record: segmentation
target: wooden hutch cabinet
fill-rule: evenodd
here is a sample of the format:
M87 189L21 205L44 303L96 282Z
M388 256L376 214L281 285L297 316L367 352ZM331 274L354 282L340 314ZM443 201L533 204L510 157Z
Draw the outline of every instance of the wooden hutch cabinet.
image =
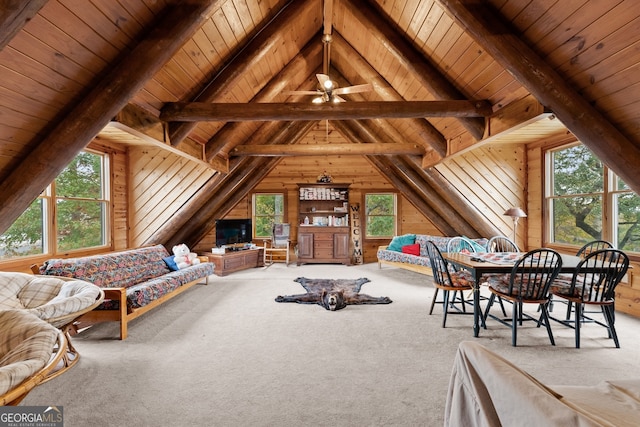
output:
M297 239L298 250L297 265L307 263L341 263L347 265L351 264L349 246L350 238L348 192L349 184L321 183L315 184L299 184L299 204L298 208L299 223Z

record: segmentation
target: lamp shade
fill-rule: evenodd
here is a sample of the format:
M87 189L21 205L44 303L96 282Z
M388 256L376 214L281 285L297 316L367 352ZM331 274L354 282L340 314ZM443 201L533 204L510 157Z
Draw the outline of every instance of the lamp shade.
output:
M519 207L513 207L505 211L504 215L509 216L513 218L518 218L527 217L527 214Z

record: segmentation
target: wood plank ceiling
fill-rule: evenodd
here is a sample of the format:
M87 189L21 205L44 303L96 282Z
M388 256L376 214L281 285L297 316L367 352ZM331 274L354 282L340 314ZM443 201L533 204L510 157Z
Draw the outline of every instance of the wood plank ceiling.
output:
M431 167L450 155L504 139L526 143L572 131L635 190L640 191L640 111L640 10L633 0L590 1L536 0L324 0L197 0L181 1L159 0L26 0L6 2L0 7L0 230L4 231L81 149L98 134L105 139L155 144L219 171L182 214L157 232L153 240L168 244L180 241L193 242L210 228L212 216L221 216L277 163L279 156L308 154L306 148L293 146L313 126L313 120L330 118L334 127L400 189L446 233L491 234L496 231L464 202ZM341 87L370 84L373 90L340 95L346 103L313 105L309 95L293 95L290 91L317 91L316 74L324 72ZM326 154L344 154L348 146L322 147Z

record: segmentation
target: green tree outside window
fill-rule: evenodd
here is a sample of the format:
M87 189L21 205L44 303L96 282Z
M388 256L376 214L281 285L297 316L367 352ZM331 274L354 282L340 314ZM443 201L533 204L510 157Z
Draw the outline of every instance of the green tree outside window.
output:
M392 193L370 193L365 195L366 233L366 238L390 238L395 235L396 227L396 196Z
M56 204L57 236L58 250L62 251L99 246L105 244L105 234L104 225L107 206L103 196L103 179L102 156L87 152L82 152L75 158L55 180Z
M59 252L106 245L108 240L106 231L109 223L109 209L106 155L83 151L65 168L51 185L25 211L0 238L0 259L7 259L17 257Z
M44 230L44 203L42 198L37 198L23 213L0 238L0 260L8 259L16 257L44 254L46 245Z
M271 238L273 226L276 223L284 223L284 194L276 193L261 193L253 195L253 210L254 238Z
M590 241L600 239L611 240L619 249L636 252L640 251L640 232L638 225L640 218L640 198L633 192L594 155L586 146L578 144L551 152L550 173L551 184L549 188L551 193L548 197L549 226L552 242L568 244L578 247Z

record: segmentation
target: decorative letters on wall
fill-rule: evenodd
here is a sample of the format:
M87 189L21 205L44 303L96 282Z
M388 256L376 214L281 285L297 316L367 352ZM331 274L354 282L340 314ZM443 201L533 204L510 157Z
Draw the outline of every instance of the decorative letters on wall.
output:
M352 264L363 264L363 257L361 235L361 231L360 216L359 212L360 208L360 203L350 203L351 217L351 237L353 249L352 254Z

